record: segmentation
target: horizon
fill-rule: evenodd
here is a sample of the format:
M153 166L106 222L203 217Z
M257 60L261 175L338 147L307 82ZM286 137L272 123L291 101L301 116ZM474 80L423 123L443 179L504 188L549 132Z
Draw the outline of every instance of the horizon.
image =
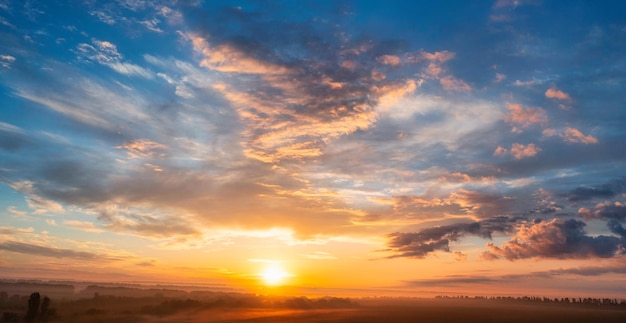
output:
M334 296L472 295L477 296L626 297L626 96L626 3L515 0L430 2L426 1L182 1L174 0L56 1L0 1L0 279L72 280L222 286L252 293L265 290L283 296L329 291Z

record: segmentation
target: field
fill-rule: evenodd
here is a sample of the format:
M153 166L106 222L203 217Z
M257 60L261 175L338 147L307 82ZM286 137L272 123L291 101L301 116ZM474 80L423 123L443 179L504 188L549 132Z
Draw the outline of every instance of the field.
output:
M84 286L80 287L67 283L58 284L25 282L0 282L0 310L2 322L113 322L117 323L152 322L363 322L468 322L626 322L626 300L585 298L501 297L457 297L415 298L374 297L352 298L330 297L313 298L254 294L209 290L185 290L174 287L167 288L117 284ZM38 301L32 301L36 292ZM43 305L45 297L49 305Z

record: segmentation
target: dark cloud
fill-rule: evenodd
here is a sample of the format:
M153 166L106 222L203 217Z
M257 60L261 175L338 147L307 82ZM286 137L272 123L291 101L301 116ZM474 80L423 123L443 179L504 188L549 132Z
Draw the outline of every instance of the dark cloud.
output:
M433 279L423 280L416 280L406 281L402 282L407 286L412 287L425 287L448 286L454 286L470 284L486 284L499 283L501 280L494 277L476 276L463 276L451 275L444 278Z
M564 220L554 219L548 222L544 221L529 226L523 225L512 239L499 247L492 243L487 245L490 250L483 254L484 259L497 259L502 257L511 260L531 258L584 258L593 257L608 258L623 254L624 240L613 236L588 236L584 230L585 223L575 219Z
M158 214L158 211L153 214L145 210L131 210L115 207L102 210L98 218L100 221L104 222L106 227L113 231L131 232L148 237L165 238L174 236L178 237L185 236L199 236L201 231L188 220L183 219L183 217L169 214Z
M0 151L3 150L13 153L24 147L25 147L31 143L30 139L16 127L0 122Z
M596 188L578 187L568 193L568 201L574 202L590 200L594 198L612 198L616 193L608 188Z
M626 239L626 229L623 228L622 224L626 219L626 206L625 206L619 202L611 203L607 202L595 205L595 210L590 210L585 208L581 208L577 211L586 219L596 219L607 220L607 227L611 232L620 236L624 239Z
M62 258L70 258L80 260L85 260L89 261L102 260L108 258L107 256L85 251L79 251L71 249L54 248L32 244L13 241L4 241L0 243L0 249L20 253L39 256Z
M613 265L611 266L588 266L573 268L564 268L552 270L545 272L541 272L551 275L563 275L568 274L584 276L596 276L615 273L616 274L626 274L626 265Z
M450 250L450 243L458 240L462 237L468 235L478 236L487 239L492 239L492 234L497 232L506 233L510 232L520 219L505 217L498 217L490 219L468 223L462 223L436 227L424 229L418 232L405 233L399 232L389 234L387 245L394 254L387 258L407 257L412 258L423 258L432 252L439 250L449 252Z

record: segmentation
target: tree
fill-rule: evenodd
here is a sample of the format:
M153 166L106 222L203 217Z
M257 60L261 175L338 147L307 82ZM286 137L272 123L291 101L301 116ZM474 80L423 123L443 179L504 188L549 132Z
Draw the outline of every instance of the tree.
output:
M29 299L28 302L28 308L26 317L26 321L30 322L35 320L39 311L40 301L40 294L37 292L31 294Z
M50 303L50 298L46 297L45 296L41 305L40 316L40 317L42 320L46 320L50 313L51 312L49 307Z

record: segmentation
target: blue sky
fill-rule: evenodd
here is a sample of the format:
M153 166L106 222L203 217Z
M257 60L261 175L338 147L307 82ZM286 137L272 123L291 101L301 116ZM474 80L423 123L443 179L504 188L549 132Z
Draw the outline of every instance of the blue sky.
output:
M403 291L437 282L451 291L469 288L468 282L498 286L504 293L529 284L543 289L542 279L579 279L580 284L560 286L582 293L612 293L611 286L626 286L624 252L626 208L625 138L626 7L618 2L562 1L310 1L297 2L195 1L4 1L0 1L0 264L10 277L101 277L113 280L140 280L134 273L154 281L196 279L229 284L254 280L257 263L281 263L291 274L293 286L309 286L324 280L332 288L384 288ZM361 277L339 283L351 268L365 268ZM101 272L88 266L95 259L104 263Z

